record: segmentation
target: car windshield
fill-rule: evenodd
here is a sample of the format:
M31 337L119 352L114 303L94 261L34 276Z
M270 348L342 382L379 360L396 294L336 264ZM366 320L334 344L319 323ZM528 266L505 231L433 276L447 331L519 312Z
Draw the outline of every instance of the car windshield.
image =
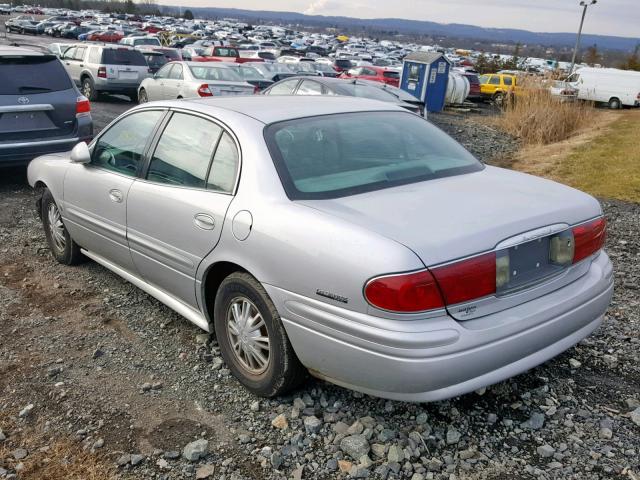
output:
M411 113L397 112L361 112L318 116L276 123L265 128L265 137L275 165L288 197L293 200L304 199L325 199L357 194L396 186L482 170L483 165L458 143L425 120Z
M242 78L234 71L230 68L224 67L202 66L189 66L190 69L194 77L200 80L219 81L232 81L243 82Z
M292 73L292 71L289 67L284 64L280 63L266 63L262 66L268 71L274 73Z
M49 55L31 56L0 57L0 70L4 73L2 82L0 82L0 95L26 95L66 90L72 88L71 81L62 64L56 57Z
M314 64L310 62L302 61L304 62L299 62L295 64L291 64L291 68L296 71L299 72L315 72L315 64Z
M318 71L327 72L334 72L335 74L335 70L330 66L326 64L320 63L315 63L314 65L316 70Z

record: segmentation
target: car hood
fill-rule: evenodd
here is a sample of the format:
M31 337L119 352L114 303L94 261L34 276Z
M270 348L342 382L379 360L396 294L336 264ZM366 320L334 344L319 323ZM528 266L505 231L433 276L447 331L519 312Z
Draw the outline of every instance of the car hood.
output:
M569 187L544 179L508 170L488 166L480 172L448 177L329 200L301 200L299 203L358 225L401 243L416 253L427 267L494 249L498 243L513 236L550 225L579 223L602 214L600 204L591 196Z

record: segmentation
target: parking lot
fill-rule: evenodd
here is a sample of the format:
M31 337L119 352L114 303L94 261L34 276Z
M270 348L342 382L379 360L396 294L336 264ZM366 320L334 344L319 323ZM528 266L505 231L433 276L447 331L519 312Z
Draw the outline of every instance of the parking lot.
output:
M222 360L217 344L178 314L92 261L75 267L62 267L51 258L34 204L34 194L26 183L24 167L0 172L0 479L16 471L19 478L64 478L253 479L310 478L509 479L549 478L566 479L640 479L640 419L630 414L640 406L640 208L638 204L602 199L610 230L606 249L614 264L616 291L603 326L592 336L560 356L510 380L449 401L421 404L387 401L353 392L312 378L291 396L267 400L251 395L232 376ZM431 119L485 161L512 153L518 143L488 126L481 115L464 116L444 112ZM113 94L91 104L96 132L134 104ZM340 442L348 435L364 435L369 443L368 461L358 462L344 453ZM193 463L182 456L183 448L198 438L208 440L208 455ZM7 41L47 44L50 38L13 35ZM305 427L304 419L314 414L320 421L318 428Z

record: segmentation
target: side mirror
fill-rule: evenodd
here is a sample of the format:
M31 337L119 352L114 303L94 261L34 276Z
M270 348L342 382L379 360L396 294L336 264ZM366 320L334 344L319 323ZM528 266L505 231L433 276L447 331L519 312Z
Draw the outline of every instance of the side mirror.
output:
M85 142L80 142L73 148L71 152L70 159L73 163L85 164L90 163L91 159L91 155L88 146Z

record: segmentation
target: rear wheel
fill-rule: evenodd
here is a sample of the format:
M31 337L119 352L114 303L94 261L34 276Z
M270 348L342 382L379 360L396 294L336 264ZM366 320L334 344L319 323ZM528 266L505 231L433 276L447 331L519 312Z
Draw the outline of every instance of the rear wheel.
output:
M96 101L98 98L98 94L95 87L93 80L89 77L84 77L82 80L82 93L85 97L91 101Z
M246 273L237 272L230 275L221 283L216 296L214 311L214 327L223 358L234 376L248 389L254 394L265 397L272 397L281 395L298 386L306 378L306 370L299 361L290 343L277 310L260 283L253 277Z
M48 244L53 256L59 263L67 265L74 265L80 263L84 258L80 250L80 246L75 243L68 232L65 226L59 209L50 191L47 189L43 192L42 203L42 220L46 238Z
M608 105L610 109L616 109L614 110L620 109L622 108L622 104L619 98L614 97L609 100Z

